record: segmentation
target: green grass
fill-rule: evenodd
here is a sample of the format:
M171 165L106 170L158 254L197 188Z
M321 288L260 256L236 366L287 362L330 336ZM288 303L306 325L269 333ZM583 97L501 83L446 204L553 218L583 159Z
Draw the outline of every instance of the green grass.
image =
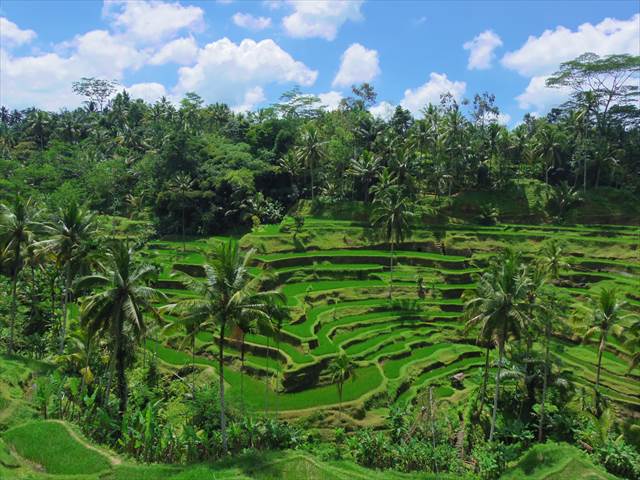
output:
M20 456L41 466L47 473L56 474L84 474L101 472L110 469L110 463L105 456L93 450L87 448L74 439L65 426L58 422L44 421L33 421L6 431L3 435L4 440L16 450Z
M563 480L568 479L595 480L612 480L617 477L609 474L600 467L593 464L586 454L575 447L565 444L558 444L550 442L545 444L536 445L529 449L501 478L503 480L529 479L534 480Z

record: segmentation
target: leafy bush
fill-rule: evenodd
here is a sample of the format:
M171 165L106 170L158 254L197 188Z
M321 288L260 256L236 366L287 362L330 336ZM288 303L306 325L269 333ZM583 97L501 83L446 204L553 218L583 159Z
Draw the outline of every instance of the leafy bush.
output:
M632 447L620 439L616 441L607 441L605 445L595 451L598 461L611 473L632 480L640 480L640 454Z

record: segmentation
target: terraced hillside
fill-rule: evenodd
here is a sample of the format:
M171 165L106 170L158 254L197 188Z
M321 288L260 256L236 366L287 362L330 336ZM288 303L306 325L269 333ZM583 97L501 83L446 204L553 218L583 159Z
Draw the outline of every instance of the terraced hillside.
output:
M286 416L310 415L328 422L376 425L389 405L416 402L432 387L436 398L457 402L468 396L480 383L485 354L472 333L464 332L464 297L472 291L490 256L510 244L532 259L544 241L553 237L563 242L568 265L554 287L564 299L584 311L589 297L602 286L614 284L624 293L627 312L640 312L640 229L623 226L436 225L419 228L395 253L393 276L393 299L389 301L389 286L392 279L388 249L364 223L309 218L297 232L290 217L280 225L266 225L239 240L242 248L255 248L258 252L253 270L264 269L270 273L270 283L282 290L291 309L293 319L282 327L276 338L253 333L246 336L245 378L241 380L239 342L232 331L225 375L231 397L238 399L242 380L246 405L255 410L277 411ZM179 243L160 241L151 242L144 255L162 267L159 285L170 298L194 295L170 274L178 270L201 276L206 253L219 238L188 242L184 254ZM565 375L586 388L595 381L596 345L581 341L586 319L579 315L555 331L552 352L562 363ZM613 337L603 358L602 389L620 407L640 413L640 370L627 371L629 352ZM192 362L191 351L181 349L178 340L155 338L146 344L166 365L180 369ZM338 390L328 374L328 365L339 352L346 352L357 364L355 376L344 385L343 406L339 405ZM195 361L202 374L215 375L216 342L213 335L202 333L197 339ZM464 371L463 384L453 387L451 376Z

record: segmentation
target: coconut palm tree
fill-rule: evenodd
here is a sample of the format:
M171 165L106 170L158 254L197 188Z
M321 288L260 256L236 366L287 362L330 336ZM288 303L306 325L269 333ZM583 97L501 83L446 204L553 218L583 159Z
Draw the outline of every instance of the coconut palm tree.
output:
M370 186L376 177L381 166L381 160L369 151L364 151L359 157L351 159L347 174L359 180L364 190L364 200L365 204L369 204L369 192Z
M555 128L548 124L544 124L536 133L533 146L533 153L541 160L544 167L544 171L545 185L549 183L548 179L549 171L555 167L557 159L560 157L562 150L562 143L559 138Z
M13 353L15 336L15 324L17 313L17 288L18 278L23 266L25 248L32 244L39 227L38 219L39 213L31 198L25 200L17 195L12 206L0 204L0 247L2 251L2 258L11 258L11 294L12 298L10 320L10 331L8 349L9 354Z
M564 251L561 243L556 239L552 239L543 244L540 250L539 264L547 271L552 281L557 281L560 275L560 271L569 267L569 265L563 258Z
M606 348L608 336L611 333L617 336L621 335L623 329L619 323L623 317L622 312L624 302L620 301L618 291L614 288L602 288L599 292L595 300L591 300L592 306L591 310L592 320L592 325L585 334L583 338L588 339L595 335L599 336L597 366L595 387L596 399L599 395L599 391L602 361L603 354Z
M121 241L116 241L109 248L103 272L83 277L77 281L77 287L82 290L90 289L94 292L81 301L81 316L82 324L91 336L100 333L110 336L111 353L115 358L115 367L118 386L119 408L120 417L126 412L128 393L126 374L126 366L128 339L134 339L137 343L143 339L146 328L143 312L151 312L158 318L160 317L153 303L165 299L164 293L148 285L157 275L157 269L153 265L137 263L133 257L133 252Z
M51 220L43 225L44 232L48 235L47 239L37 242L36 246L45 255L55 256L57 267L64 271L64 287L62 299L63 313L61 321L59 354L63 354L68 320L68 304L71 298L71 291L74 278L82 269L91 251L97 228L94 214L87 209L75 203L71 203L58 211Z
M318 128L313 127L309 127L303 131L298 145L296 148L296 154L301 163L309 169L310 177L311 196L312 202L315 198L314 185L315 170L321 161L325 156L325 147L326 141L321 141Z
M498 363L495 381L495 388L489 441L493 441L499 399L501 374L505 353L505 345L511 336L519 336L525 322L525 308L528 302L529 284L525 268L519 254L508 250L502 254L499 258L480 279L474 297L466 303L465 308L472 314L468 325L479 325L481 338L495 338L498 349Z
M376 197L373 214L373 224L381 230L386 241L389 245L390 253L390 273L389 298L392 299L393 281L393 263L395 247L405 239L410 233L411 228L410 219L412 216L411 208L408 200L401 189L397 187L392 187L381 195Z
M261 279L257 276L253 277L249 275L248 266L252 260L255 250L242 254L236 241L231 240L217 246L209 260L204 266L205 278L203 282L187 275L182 276L182 280L188 288L196 293L196 297L179 300L172 309L176 314L197 318L199 322L215 326L218 336L218 354L221 426L223 449L227 453L227 439L225 405L224 368L224 353L226 334L245 318L252 318L260 321L269 317L269 309L275 298L282 300L282 295L275 291L260 291Z
M356 365L346 353L342 352L333 360L329 367L329 371L332 382L337 384L339 398L340 410L342 410L343 393L346 380L351 378L354 382L356 378L355 371Z
M185 246L185 219L186 203L189 192L194 188L194 181L189 174L179 173L171 182L169 186L171 191L180 199L182 215L182 220L181 224L182 230L182 252L184 256L186 247Z

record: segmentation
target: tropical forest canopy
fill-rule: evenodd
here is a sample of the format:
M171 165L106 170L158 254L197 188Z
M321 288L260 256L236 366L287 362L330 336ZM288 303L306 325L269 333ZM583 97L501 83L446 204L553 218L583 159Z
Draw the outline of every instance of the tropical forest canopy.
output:
M512 130L502 125L493 92L460 101L447 93L416 117L399 105L388 119L371 115L378 94L369 83L356 85L335 111L294 87L269 107L243 114L189 92L177 105L164 98L152 104L133 98L113 80L79 78L72 90L85 100L82 108L57 112L0 109L0 432L0 478L51 478L184 479L195 478L437 478L640 478L640 91L640 56L585 54L562 65L546 84L569 93L569 100L539 118L528 114Z

